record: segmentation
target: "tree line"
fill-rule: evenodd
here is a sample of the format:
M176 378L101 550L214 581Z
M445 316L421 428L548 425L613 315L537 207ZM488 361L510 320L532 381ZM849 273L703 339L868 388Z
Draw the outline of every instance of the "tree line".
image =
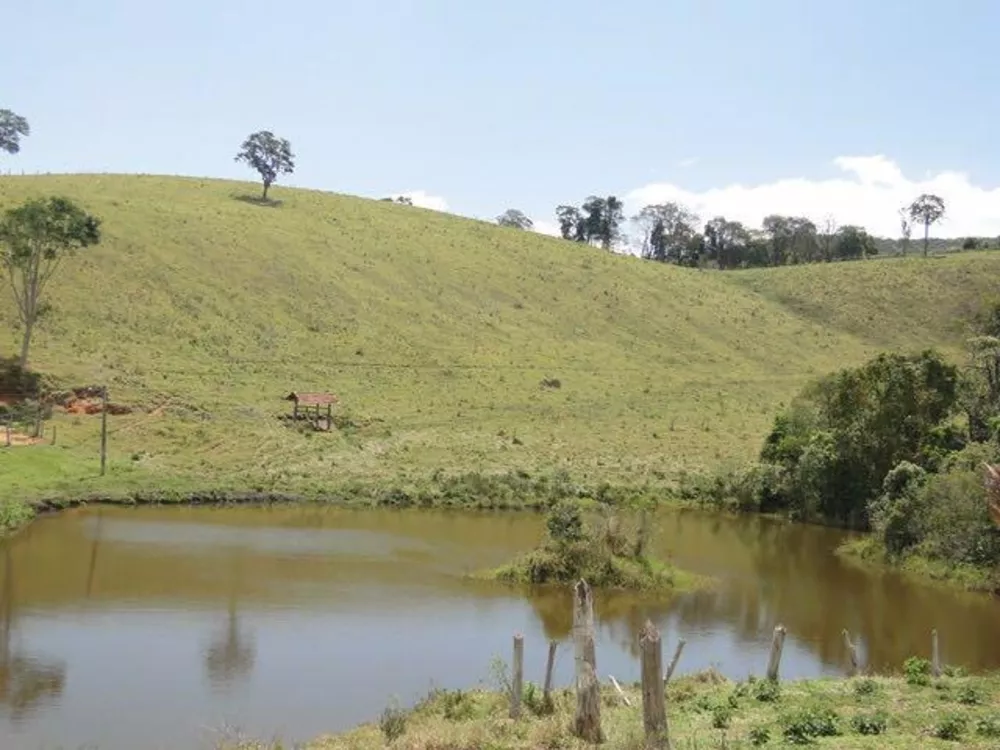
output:
M853 225L839 226L833 217L827 217L820 226L808 218L773 214L765 217L760 228L748 227L740 222L717 216L703 222L695 212L677 202L648 205L627 220L622 201L615 196L600 197L591 195L578 206L569 204L559 205L555 212L561 237L565 240L612 249L629 236L624 227L628 221L637 229L632 238L639 245L641 258L691 267L708 266L725 269L862 259L879 254L878 239L861 227ZM903 255L908 252L913 226L923 226L923 255L928 255L931 227L945 216L945 203L941 196L923 193L900 211ZM533 223L520 210L510 209L496 219L499 225L528 230Z

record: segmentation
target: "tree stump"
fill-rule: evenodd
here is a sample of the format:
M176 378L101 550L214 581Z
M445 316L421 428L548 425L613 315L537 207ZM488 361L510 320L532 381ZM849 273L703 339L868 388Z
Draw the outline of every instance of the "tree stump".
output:
M659 632L648 620L640 635L642 699L643 707L643 721L647 748L670 748L666 711L664 681L662 677L662 643Z
M586 661L582 661L581 673L577 677L576 691L577 695L577 706L572 729L574 735L583 740L595 744L603 743L604 739L601 723L600 708L601 706L599 684L592 666Z
M773 681L777 681L778 677L781 657L786 633L786 629L781 625L775 627L767 670L767 679Z
M557 648L557 641L550 641L548 651L545 673L543 692L543 707L546 713L550 713L554 710L554 706L551 695L555 659Z

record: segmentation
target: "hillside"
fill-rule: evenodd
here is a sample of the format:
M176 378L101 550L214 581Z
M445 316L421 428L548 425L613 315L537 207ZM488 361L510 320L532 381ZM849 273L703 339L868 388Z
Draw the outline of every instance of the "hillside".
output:
M0 497L159 486L200 487L219 485L289 489L332 486L352 479L396 481L443 471L517 469L546 473L562 468L584 481L668 479L679 469L712 466L753 456L777 408L810 377L862 360L881 347L941 345L957 356L961 327L955 318L974 296L997 288L1000 254L984 253L729 273L702 272L614 256L571 243L412 207L320 192L274 188L275 209L236 199L258 188L248 183L148 176L47 176L0 178L0 207L37 194L57 192L73 197L102 218L105 241L64 267L50 289L54 312L37 333L31 365L69 386L108 382L113 401L133 405L137 413L112 418L109 477L96 478L99 417L57 414L58 445L0 451ZM339 394L347 427L331 434L302 434L276 419L290 407L280 399L291 390L330 390ZM0 354L12 354L18 341L10 298L0 298ZM543 378L559 379L560 388L542 388Z

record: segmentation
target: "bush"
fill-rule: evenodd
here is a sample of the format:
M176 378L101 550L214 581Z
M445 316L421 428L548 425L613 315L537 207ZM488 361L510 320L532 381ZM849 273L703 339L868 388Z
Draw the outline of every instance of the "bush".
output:
M767 744L770 739L770 731L765 727L753 727L749 733L749 739L752 746L757 747Z
M780 698L780 685L776 680L766 680L754 681L752 689L755 699L761 702L777 702Z
M906 680L909 685L925 686L930 684L931 664L929 660L920 657L910 656L904 663L903 669Z
M712 726L717 729L724 729L729 728L734 711L729 704L715 705L712 710Z
M854 692L857 697L868 697L877 693L879 688L878 683L873 679L869 677L858 679L854 684Z
M840 732L837 722L838 717L835 711L829 707L814 706L799 711L784 718L783 736L788 743L802 745L812 743L815 738L820 737L838 736Z
M942 717L941 721L934 727L932 732L935 737L944 740L956 741L960 739L967 727L967 719L963 716L953 713Z
M871 714L857 714L852 717L851 721L852 727L856 733L863 735L880 735L886 732L888 725L888 714L883 710L879 710Z
M973 685L966 685L958 690L956 697L957 701L965 705L981 705L984 701L982 693Z
M385 708L380 717L379 724L381 730L387 742L390 743L402 736L406 732L407 716L405 711L401 709L396 705L390 705Z
M989 738L1000 738L1000 717L995 716L981 717L976 721L975 730L978 735Z

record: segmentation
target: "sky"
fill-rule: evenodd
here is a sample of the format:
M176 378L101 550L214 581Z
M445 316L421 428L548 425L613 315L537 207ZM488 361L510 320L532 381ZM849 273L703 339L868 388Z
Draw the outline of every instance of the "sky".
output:
M924 191L944 196L950 209L938 236L1000 235L1000 67L995 60L1000 1L958 0L949 6L920 0L622 0L617 4L592 0L291 0L281 3L258 0L32 0L5 7L0 60L0 106L29 118L33 131L17 156L0 155L0 171L153 173L255 179L255 174L232 158L248 133L266 128L291 141L297 169L278 183L372 197L407 194L419 205L489 220L511 207L531 215L540 231L555 232L554 208L596 194L622 196L629 214L650 203L679 199L705 219L719 214L756 226L767 213L802 215L820 223L827 215L889 237L898 235L897 209Z

